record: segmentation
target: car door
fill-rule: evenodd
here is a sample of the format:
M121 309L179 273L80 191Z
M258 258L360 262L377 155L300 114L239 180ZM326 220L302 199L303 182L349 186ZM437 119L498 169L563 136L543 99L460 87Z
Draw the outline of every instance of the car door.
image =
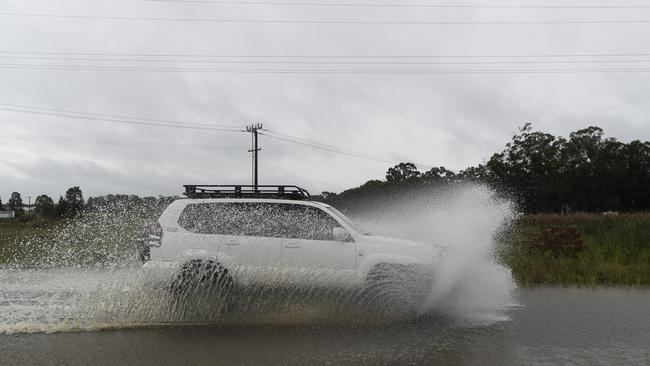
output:
M285 228L285 234L282 240L282 259L288 273L287 279L292 282L304 284L337 285L349 283L354 278L356 267L356 246L353 240L343 242L334 240L333 228L342 228L341 224L328 213L318 207L295 204L289 211L289 218L285 221L292 226Z
M238 282L245 284L276 281L279 276L278 269L281 265L281 240L269 234L269 226L273 225L268 218L268 204L255 202L227 202L220 205L217 231L219 235L219 261L233 270Z

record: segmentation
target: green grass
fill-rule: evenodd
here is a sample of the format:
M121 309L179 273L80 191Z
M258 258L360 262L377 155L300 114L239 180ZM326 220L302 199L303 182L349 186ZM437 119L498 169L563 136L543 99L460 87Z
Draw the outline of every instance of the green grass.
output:
M42 220L34 217L28 219L0 221L0 266L12 268L75 267L111 267L137 264L137 243L140 237L144 223L152 220L160 215L160 209L153 209L149 206L125 205L112 205L85 212L72 219L53 221Z
M36 255L32 251L35 247L30 244L36 241L40 241L51 236L54 231L62 224L58 221L54 221L37 219L25 220L27 221L17 220L0 220L0 265L9 262L18 257Z
M574 215L534 215L523 217L508 237L500 253L502 261L511 268L516 281L521 285L551 284L578 285L629 285L646 286L650 285L650 214L625 214L614 216L608 216L593 214L576 214ZM582 248L575 250L551 250L547 247L533 244L538 241L543 230L575 230L581 234Z

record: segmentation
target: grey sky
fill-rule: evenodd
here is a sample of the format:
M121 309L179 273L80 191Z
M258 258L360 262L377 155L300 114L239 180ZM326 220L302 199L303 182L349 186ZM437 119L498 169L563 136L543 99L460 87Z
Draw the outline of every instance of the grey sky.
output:
M562 135L595 123L608 134L625 141L650 138L650 73L432 74L251 74L237 73L14 69L10 64L204 68L307 69L459 69L650 68L650 24L491 24L436 25L372 24L285 24L76 19L0 15L0 51L209 55L321 55L334 56L615 54L620 56L550 58L556 61L605 60L601 63L507 64L512 60L538 61L544 58L462 58L396 59L409 62L457 62L450 65L252 64L117 62L23 59L15 56L65 57L61 55L0 54L0 102L84 112L244 127L249 122L263 122L268 129L315 141L403 161L411 161L458 170L479 163L501 149L523 122L531 122L538 129ZM12 112L0 109L0 197L5 201L13 190L34 197L42 192L57 197L68 187L80 184L86 196L111 193L178 194L183 183L250 183L249 134L148 127ZM448 21L650 20L650 9L561 9L417 8L230 5L136 1L2 1L0 12L135 17L235 19ZM315 193L325 190L338 191L384 175L389 163L357 158L261 137L261 183L299 184ZM114 146L96 140L142 141L146 143L200 146ZM616 5L624 2L573 2L577 5ZM511 1L502 4L553 4L546 1ZM458 64L467 61L501 62L496 64ZM191 56L162 58L188 61ZM89 141L85 143L71 142L70 138ZM643 4L625 0L626 5ZM373 3L401 3L366 0Z

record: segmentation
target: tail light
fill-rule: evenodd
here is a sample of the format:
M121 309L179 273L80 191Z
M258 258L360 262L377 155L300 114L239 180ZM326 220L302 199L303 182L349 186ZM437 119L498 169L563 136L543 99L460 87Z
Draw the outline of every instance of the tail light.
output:
M146 245L150 247L160 247L163 233L162 225L156 222L145 225L145 237L144 237Z
M156 223L150 223L145 225L142 238L140 243L139 250L139 254L140 260L144 262L150 260L150 247L160 247L162 239L163 233L162 227L159 223L155 222Z

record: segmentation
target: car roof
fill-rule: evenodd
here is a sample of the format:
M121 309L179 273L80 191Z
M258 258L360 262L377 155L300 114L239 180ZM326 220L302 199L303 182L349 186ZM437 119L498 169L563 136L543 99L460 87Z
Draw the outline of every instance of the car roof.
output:
M175 203L184 205L200 203L261 203L290 204L314 206L325 207L332 207L329 205L321 202L309 200L300 200L259 198L205 198L193 199L183 198L175 201Z

